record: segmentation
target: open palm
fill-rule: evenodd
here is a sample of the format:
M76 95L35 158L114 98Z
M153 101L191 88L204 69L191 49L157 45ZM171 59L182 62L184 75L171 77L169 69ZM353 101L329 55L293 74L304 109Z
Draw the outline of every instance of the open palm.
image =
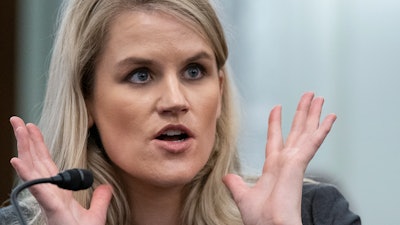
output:
M71 224L78 225L76 224L94 225L105 224L107 210L112 194L112 188L107 185L102 185L96 188L93 194L91 204L89 209L84 208L74 199L71 191L63 190L52 184L40 184L33 186L29 189L32 194L37 200L41 206L47 219L47 223L52 225L61 224L66 225ZM53 161L45 144L41 133L38 127L32 124L26 124L23 120L18 117L12 117L10 120L17 140L18 156L11 159L11 163L22 180L26 181L35 179L48 177L56 175L59 171L57 167Z
M320 123L320 119L324 98L314 98L314 93L305 93L302 97L297 108L289 135L285 143L282 136L281 121L281 106L274 107L270 114L268 125L267 143L265 153L266 157L261 176L254 186L248 187L239 176L231 174L224 177L224 182L230 190L239 208L243 220L246 225L293 224L301 224L301 205L303 178L307 166L329 132L336 118L335 114L330 114Z

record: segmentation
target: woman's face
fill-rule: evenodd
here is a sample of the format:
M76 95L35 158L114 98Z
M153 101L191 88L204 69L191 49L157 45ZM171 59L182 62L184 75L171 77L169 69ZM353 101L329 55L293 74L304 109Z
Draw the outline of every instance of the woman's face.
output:
M208 160L214 144L217 120L220 115L223 76L217 68L216 61L213 50L207 42L192 29L172 16L156 12L141 12L136 11L119 14L110 26L109 36L95 67L95 81L92 96L87 103L90 123L97 125L105 151L121 173L126 184L142 184L163 187L181 186L188 183L202 168Z

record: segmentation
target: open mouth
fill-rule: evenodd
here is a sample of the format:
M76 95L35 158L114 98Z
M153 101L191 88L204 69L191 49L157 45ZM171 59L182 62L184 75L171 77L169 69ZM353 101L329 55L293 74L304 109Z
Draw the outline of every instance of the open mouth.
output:
M156 137L157 140L168 141L183 141L190 137L189 136L186 132L185 132L181 130L168 130L164 132Z

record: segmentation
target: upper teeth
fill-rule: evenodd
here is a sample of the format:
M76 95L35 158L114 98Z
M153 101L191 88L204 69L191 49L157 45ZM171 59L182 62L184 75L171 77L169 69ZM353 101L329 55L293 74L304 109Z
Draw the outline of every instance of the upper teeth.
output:
M177 130L169 130L167 131L166 131L162 134L164 135L171 136L180 135L184 133L183 131Z

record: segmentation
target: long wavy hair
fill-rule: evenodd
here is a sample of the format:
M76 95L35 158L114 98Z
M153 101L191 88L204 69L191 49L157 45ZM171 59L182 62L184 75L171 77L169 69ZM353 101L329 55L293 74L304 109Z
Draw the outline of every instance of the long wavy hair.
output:
M224 80L222 100L222 113L217 122L216 137L212 152L206 165L187 186L190 192L185 200L181 218L182 224L200 225L243 224L238 210L228 190L222 182L222 177L228 173L239 173L239 161L236 146L236 139L237 121L233 101L232 82L228 74L226 63L228 52L226 41L222 27L212 4L207 0L70 0L63 2L50 65L48 83L41 119L39 125L43 133L47 145L55 162L61 170L72 168L86 168L92 171L94 176L94 188L74 193L74 197L85 207L89 206L93 189L100 184L107 183L113 186L114 192L108 212L106 224L115 225L125 225L132 224L131 215L124 188L113 167L105 155L95 128L88 128L88 115L85 100L90 97L93 88L94 70L97 57L101 54L102 48L107 40L110 22L122 11L137 10L155 10L172 15L192 27L207 41L214 51L218 67L224 74ZM26 197L24 204L36 204L36 210L30 221L35 224L42 224L44 220L39 207L32 197Z

